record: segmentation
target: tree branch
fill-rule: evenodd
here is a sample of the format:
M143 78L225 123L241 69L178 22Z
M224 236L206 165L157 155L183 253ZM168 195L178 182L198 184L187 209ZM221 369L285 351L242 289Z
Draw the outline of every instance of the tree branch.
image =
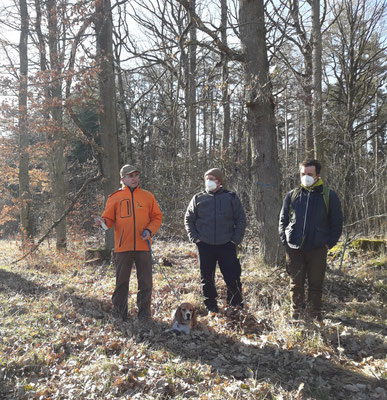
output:
M16 260L11 263L12 265L18 263L37 250L40 245L48 236L57 225L71 212L73 208L81 194L85 191L86 187L91 183L99 180L103 177L100 173L99 175L89 178L85 181L80 189L76 194L72 200L70 204L59 219L53 222L51 226L43 236L39 240L36 245L35 245L25 254L20 258Z
M222 53L226 54L229 59L236 61L245 62L245 58L242 52L238 52L232 49L221 41L216 33L208 28L197 14L190 5L189 1L185 0L176 0L190 13L193 22L194 22L198 29L205 33L211 37L218 48Z

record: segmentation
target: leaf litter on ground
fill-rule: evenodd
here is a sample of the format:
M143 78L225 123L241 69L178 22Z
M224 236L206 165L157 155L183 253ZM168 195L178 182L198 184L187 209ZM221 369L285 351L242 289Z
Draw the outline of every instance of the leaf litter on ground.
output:
M289 319L290 308L286 273L281 268L274 271L260 263L256 254L246 251L243 257L243 276L245 309L239 311L224 305L226 290L220 274L216 276L221 308L220 314L206 314L201 302L198 262L194 246L184 243L158 241L154 245L154 273L153 320L144 323L136 318L136 279L134 270L130 281L129 319L126 323L113 318L110 298L114 288L114 267L108 264L97 266L85 265L82 247L60 255L45 247L19 264L11 266L9 254L17 254L17 244L3 241L0 253L3 258L0 268L0 398L9 399L156 399L179 398L208 399L325 399L382 399L386 397L386 313L381 288L372 284L385 279L383 268L370 268L367 260L360 253L355 259L347 258L341 272L333 265L328 273L324 296L327 314L323 324L310 321L294 323ZM195 303L199 309L199 326L188 335L170 330L173 311L181 300ZM167 282L160 266L168 277Z

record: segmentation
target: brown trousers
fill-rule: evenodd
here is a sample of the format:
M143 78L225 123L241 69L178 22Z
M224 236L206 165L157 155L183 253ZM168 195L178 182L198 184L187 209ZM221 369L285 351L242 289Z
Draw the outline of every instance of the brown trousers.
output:
M138 317L151 317L151 306L152 288L153 284L152 279L152 265L150 251L130 251L115 253L116 261L116 287L112 297L112 301L116 311L125 319L127 317L128 309L128 299L129 283L133 262L135 263L136 267L138 286L137 298L138 312Z
M322 291L325 275L327 263L327 248L319 248L308 250L293 249L286 245L287 271L290 277L290 292L293 311L296 316L302 315L305 309L314 318L321 318L322 298ZM305 305L305 292L304 288L306 279L308 284L308 297Z

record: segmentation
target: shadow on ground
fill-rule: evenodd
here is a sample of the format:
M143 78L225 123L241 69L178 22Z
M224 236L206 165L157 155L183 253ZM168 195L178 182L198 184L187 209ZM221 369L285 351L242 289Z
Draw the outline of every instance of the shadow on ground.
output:
M286 390L297 390L300 384L307 381L305 386L309 394L318 398L326 396L332 396L337 399L341 398L336 391L331 391L333 387L357 384L363 384L371 390L379 386L386 386L386 382L360 374L345 368L321 356L307 355L295 350L290 351L279 348L275 345L266 345L261 348L254 344L250 345L237 341L225 335L201 330L193 331L191 335L175 332L167 332L170 326L161 321L154 321L147 326L139 326L135 319L126 323L116 322L117 328L124 332L130 337L135 337L137 341L148 343L157 350L166 349L173 354L187 360L209 364L212 369L220 374L233 377L237 379L254 378L258 380L267 380L276 385L284 386ZM348 394L343 394L343 398L347 398Z
M113 319L110 312L106 311L106 303L96 298L84 297L65 292L59 286L48 289L29 280L18 274L0 269L0 291L8 291L21 292L27 295L42 296L49 290L55 290L60 301L71 301L77 312L87 317L99 320L104 325L113 323L117 330L123 332L126 336L146 344L156 350L164 349L184 360L209 364L214 372L241 380L252 377L258 381L270 381L273 385L282 387L288 391L298 390L300 383L305 383L305 391L314 398L331 398L340 399L353 398L350 392L345 391L345 385L363 384L367 393L371 393L377 387L386 387L386 381L366 376L347 368L320 355L314 356L294 350L281 349L277 344L268 344L260 347L253 343L243 343L228 336L211 331L205 327L195 330L189 335L166 331L171 327L164 322L156 319L147 323L142 323L136 318L132 318L125 322ZM337 392L338 387L342 388L342 392ZM63 324L72 322L64 320Z

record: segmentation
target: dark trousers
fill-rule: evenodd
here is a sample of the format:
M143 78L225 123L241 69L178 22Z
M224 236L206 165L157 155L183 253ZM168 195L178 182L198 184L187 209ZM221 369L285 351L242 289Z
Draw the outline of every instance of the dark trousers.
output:
M126 319L128 311L128 299L129 283L133 262L135 263L136 267L138 286L137 301L139 317L146 317L151 316L152 278L152 269L151 256L149 251L129 251L115 253L116 259L116 287L112 297L113 304L117 312L125 319Z
M298 316L303 313L305 309L314 317L320 318L322 305L322 291L325 275L327 263L327 248L319 248L308 250L293 249L286 245L287 271L290 277L290 289L292 305L294 314ZM305 299L304 288L306 279L308 284L308 296L306 304Z
M212 245L202 242L197 243L199 257L201 278L202 290L205 304L208 309L213 309L217 307L217 291L215 285L215 275L216 265L217 261L227 287L227 304L235 306L242 305L242 287L240 279L241 273L241 266L236 253L236 245L231 242L220 245Z

